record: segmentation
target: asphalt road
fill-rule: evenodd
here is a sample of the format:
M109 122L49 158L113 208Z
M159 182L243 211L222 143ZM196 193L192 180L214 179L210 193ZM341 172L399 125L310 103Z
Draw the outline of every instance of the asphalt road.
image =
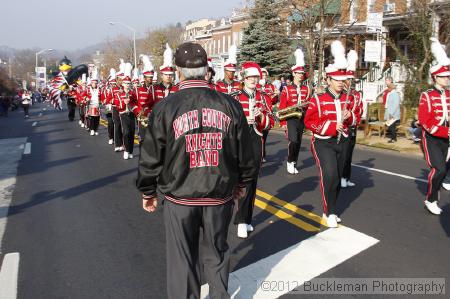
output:
M25 138L31 145L31 154L22 156L17 167L17 176L0 251L2 255L13 252L20 252L20 263L18 281L18 298L166 298L165 249L165 235L162 219L163 208L151 216L142 210L139 194L134 186L138 157L126 161L108 145L105 129L102 125L99 136L91 136L75 122L68 122L66 112L55 111L43 103L32 107L30 117L24 120L22 112L12 112L9 118L0 117L0 139ZM352 180L358 185L343 190L338 200L338 209L345 226L379 240L376 244L318 275L323 278L414 277L450 278L450 215L450 192L442 191L440 204L445 212L440 216L430 215L423 206L428 170L423 158L390 152L357 147L353 163L362 167L354 166ZM316 221L322 212L318 172L309 148L309 140L305 138L299 158L300 174L295 176L287 174L285 166L288 144L280 132L271 132L267 148L268 155L260 176L254 219L255 230L247 240L236 239L236 227L230 229L230 242L232 250L232 272L242 269L327 230ZM343 295L338 298L379 298L375 295ZM290 211L288 202L301 211L311 212L304 215ZM290 292L285 298L309 298ZM299 272L315 265L297 264ZM390 172L395 174L381 173L373 168ZM328 298L324 295L313 298Z

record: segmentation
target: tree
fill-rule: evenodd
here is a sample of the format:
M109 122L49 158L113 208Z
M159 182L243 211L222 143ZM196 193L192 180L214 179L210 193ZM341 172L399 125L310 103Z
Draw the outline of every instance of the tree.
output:
M289 70L289 66L287 60L292 51L289 40L287 37L284 24L279 17L280 8L279 1L271 0L255 0L254 6L250 12L251 20L248 25L244 30L244 34L239 57L239 61L254 61L268 70L271 75L279 75Z
M342 28L339 19L341 12L349 11L354 0L339 1L341 0L287 0L282 1L284 6L292 8L292 23L299 39L299 45L304 49L306 59L309 64L309 73L312 74L317 70L317 83L320 85L323 79L323 72L325 63L330 57L324 57L325 40L333 34L336 35L337 31L339 36L345 35L346 31L350 29L356 21ZM313 80L309 80L311 86Z
M404 29L407 33L406 38L408 42L408 54L405 54L399 46L395 42L395 37L387 37L387 44L393 49L398 59L406 70L407 76L405 84L403 104L408 107L417 107L419 99L418 93L429 88L429 67L433 60L430 38L434 36L439 38L442 44L447 44L449 41L449 22L448 18L442 19L441 28L435 28L434 19L435 14L440 8L439 4L432 6L429 1L417 0L412 0L406 16L402 21ZM440 35L435 36L440 31Z
M174 25L170 25L163 28L159 28L147 31L147 34L142 43L144 52L149 53L152 57L152 63L156 66L154 67L159 67L163 62L163 54L166 47L166 42L174 50L181 43L181 39L183 31L182 27Z

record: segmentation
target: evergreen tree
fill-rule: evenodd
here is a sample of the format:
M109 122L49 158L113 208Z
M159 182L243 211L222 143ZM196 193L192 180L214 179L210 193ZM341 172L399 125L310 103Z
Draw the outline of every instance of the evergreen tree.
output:
M255 0L255 4L250 13L251 20L249 22L248 27L244 30L244 34L239 57L239 62L250 61L255 61L262 67L266 68L269 72L271 76L278 75L289 71L288 59L292 51L289 40L286 34L286 30L279 17L280 7L276 0Z

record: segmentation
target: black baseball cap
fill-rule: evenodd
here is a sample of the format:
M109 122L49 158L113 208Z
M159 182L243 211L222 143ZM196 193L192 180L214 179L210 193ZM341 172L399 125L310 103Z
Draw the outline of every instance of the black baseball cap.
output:
M175 64L179 67L184 68L196 68L203 67L208 65L207 60L207 54L203 47L195 43L188 42L182 44L177 48L174 56L175 60Z

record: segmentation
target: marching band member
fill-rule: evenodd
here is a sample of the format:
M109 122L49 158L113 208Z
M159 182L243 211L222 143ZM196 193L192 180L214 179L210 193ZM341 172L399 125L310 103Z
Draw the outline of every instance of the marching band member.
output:
M281 93L279 111L292 107L299 106L299 110L303 112L300 118L296 116L293 116L280 121L281 126L287 131L288 142L287 172L291 174L298 174L297 163L301 145L304 128L305 127L304 120L304 112L307 108L307 104L310 100L311 92L308 86L304 84L306 77L304 55L301 49L297 49L294 54L296 59L296 64L291 69L294 80L293 79L293 84L284 86Z
M352 157L356 141L357 128L360 122L363 111L362 94L353 87L352 86L352 82L355 78L356 65L358 58L356 51L350 50L347 56L348 67L347 68L347 79L344 85L344 90L348 95L349 104L350 110L353 116L353 123L349 127L349 139L344 167L343 173L341 181L341 187L352 187L356 184L350 181L351 171L351 167Z
M230 94L239 90L240 88L240 82L233 79L235 75L236 70L237 58L237 49L236 45L232 45L229 50L229 56L227 60L224 64L224 79L217 82L216 85L218 91L225 93Z
M421 94L418 113L418 120L423 129L422 132L422 142L426 161L431 170L428 177L428 189L424 203L426 208L433 214L437 215L441 214L442 210L438 205L438 201L440 196L440 189L446 175L446 161L449 144L449 137L450 133L449 124L450 98L450 91L445 89L449 85L450 67L450 60L447 56L443 47L437 39L433 38L431 48L432 53L437 63L430 68L430 73L434 83L434 87Z
M75 116L76 104L76 86L75 84L71 84L70 86L69 84L69 89L67 93L67 99L68 115L69 121L73 121Z
M155 92L153 84L154 69L149 57L146 55L139 55L143 63L143 75L144 81L142 85L138 88L136 93L137 97L138 107L136 111L138 117L138 121L139 139L141 143L144 138L145 132L145 128L139 119L143 119L147 120L152 108Z
M210 58L208 58L208 66L207 71L205 77L205 79L212 90L217 90L217 87L213 80L214 76L215 76L215 72L212 63L212 59Z
M344 150L348 135L348 127L353 121L352 116L350 111L346 110L347 102L347 98L345 93L343 93L344 82L347 78L346 71L347 64L345 54L345 50L339 41L332 42L332 54L334 57L334 64L330 65L325 69L326 73L328 86L324 93L315 95L311 100L304 119L306 128L312 131L313 135L311 142L311 150L315 159L319 171L324 213L328 227L335 228L340 220L336 214L336 202L341 187L340 182L343 170L344 162Z
M114 151L119 152L124 150L124 142L123 138L122 125L118 108L116 105L116 98L119 93L123 91L123 87L122 82L124 75L125 64L123 60L124 59L120 59L119 71L116 75L116 85L112 89L112 115L114 126L114 141L115 147Z
M107 127L108 135L109 141L108 139L108 144L112 145L113 144L114 136L114 124L112 116L112 110L113 99L112 88L114 84L115 86L116 80L116 73L114 68L111 68L109 77L108 77L106 86L102 89L101 96L102 105L105 107L105 112L107 120Z
M271 117L270 118L270 125L267 129L263 130L262 147L262 162L266 162L266 144L268 135L270 130L275 124L275 120L273 116L273 105L276 104L278 98L275 89L274 85L267 81L268 75L269 75L267 69L261 67L262 77L259 81L257 88L262 93L266 95L264 98L266 99L265 104L267 111L270 112Z
M125 150L123 157L125 160L133 158L134 139L135 129L135 116L134 112L137 108L137 103L136 96L131 87L131 76L132 66L130 63L126 63L124 69L124 77L122 83L123 89L115 94L114 103L117 109L120 116L120 120L122 124L123 135L123 139Z
M88 110L89 123L90 135L98 135L98 128L100 120L100 111L99 107L100 103L100 96L101 92L97 85L98 85L98 73L97 68L94 68L92 74L90 87L88 87L86 94Z
M244 86L242 90L239 90L235 97L241 104L250 127L250 134L253 147L252 148L253 155L258 162L258 167L261 163L262 147L262 143L261 139L263 135L262 131L269 127L270 123L267 110L265 106L266 96L255 88L261 77L261 70L258 64L254 62L246 62L242 64L242 73ZM253 226L251 225L257 185L257 175L251 184L247 188L246 196L238 201L238 210L235 217L235 222L238 226L237 231L237 236L241 238L247 238L249 232L253 231ZM259 174L259 167L257 173Z
M164 52L164 63L160 68L160 72L162 75L162 82L154 87L155 95L153 105L157 104L160 101L165 98L170 94L175 93L178 89L177 85L173 85L174 81L174 72L175 70L172 63L173 57L173 51L167 43L166 45L166 49Z
M76 91L76 103L78 107L80 120L79 123L82 129L83 128L85 127L85 100L84 96L86 89L86 74L82 74L82 77L80 83L77 88Z

